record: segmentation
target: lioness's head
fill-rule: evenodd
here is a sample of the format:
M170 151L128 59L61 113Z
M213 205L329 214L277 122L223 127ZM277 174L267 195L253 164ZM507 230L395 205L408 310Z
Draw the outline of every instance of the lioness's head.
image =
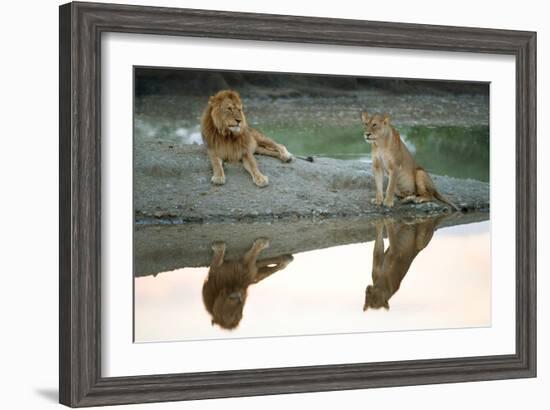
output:
M369 308L376 309L382 308L389 309L389 302L388 304L389 296L387 292L376 287L377 286L368 285L365 294L365 300L363 308L363 311L365 311Z
M371 116L370 117L366 111L361 113L361 117L364 129L364 138L367 143L371 144L382 138L388 137L389 126L390 122L390 115L387 113L382 114L376 113Z
M222 90L209 98L210 114L214 125L219 132L224 135L233 134L239 135L246 126L246 121L241 100L239 94L232 90Z

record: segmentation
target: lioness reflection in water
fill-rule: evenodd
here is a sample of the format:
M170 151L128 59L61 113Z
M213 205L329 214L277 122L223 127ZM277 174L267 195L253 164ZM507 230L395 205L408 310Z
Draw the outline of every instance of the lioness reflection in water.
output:
M258 260L259 253L269 246L269 239L260 238L255 240L251 248L246 252L242 258L236 261L224 261L226 246L224 242L213 242L212 249L214 253L207 278L203 286L202 292L204 305L212 317L212 325L216 324L225 329L235 329L239 324L242 318L243 310L246 300L248 287L259 282L274 273L285 268L293 259L293 255L284 255Z
M387 220L376 223L376 236L373 254L372 278L373 284L366 287L365 298L363 310L384 308L389 310L389 300L398 290L414 259L429 243L437 226L447 215L439 216L441 217L407 223ZM384 251L383 231L385 227L389 241L389 247Z

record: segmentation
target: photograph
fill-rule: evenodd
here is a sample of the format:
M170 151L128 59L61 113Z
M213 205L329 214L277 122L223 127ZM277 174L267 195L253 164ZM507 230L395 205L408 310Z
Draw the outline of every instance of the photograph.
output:
M58 116L45 111L43 120L29 121L29 109L17 124L42 125L47 121L58 121L58 156L40 154L58 163L58 196L58 253L58 283L48 294L58 297L56 324L41 320L38 334L58 330L52 339L58 346L58 371L54 373L59 403L71 407L156 403L162 407L183 406L178 401L256 403L264 407L303 407L312 398L328 409L350 402L386 407L436 394L434 403L449 402L461 409L486 396L485 405L518 405L518 397L536 397L540 390L540 338L546 336L538 323L537 245L541 195L537 183L537 131L544 136L537 121L537 76L541 45L542 17L519 10L512 23L481 4L453 11L431 7L360 8L356 4L328 9L324 3L311 10L286 1L269 7L190 4L129 4L73 2L59 5L54 46L59 101ZM31 297L39 301L47 286L34 286ZM9 156L24 164L28 147ZM8 177L29 192L29 185ZM13 397L31 397L21 389ZM36 166L25 172L36 179ZM30 372L19 364L10 370Z
M133 66L133 330L135 343L247 338L284 337L417 330L480 328L491 327L490 115L490 82L273 72L215 70L202 68Z

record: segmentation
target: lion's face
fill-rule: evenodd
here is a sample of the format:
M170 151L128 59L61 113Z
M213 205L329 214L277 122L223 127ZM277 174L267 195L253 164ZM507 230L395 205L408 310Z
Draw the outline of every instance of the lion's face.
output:
M246 289L238 289L234 290L222 289L216 298L212 310L212 324L216 324L225 329L233 329L237 327L242 319L244 306L246 299Z
M382 308L389 309L389 305L388 301L389 295L384 291L374 286L368 285L365 294L365 300L364 304L363 311L365 311L369 308L376 309Z
M382 115L377 113L369 117L368 112L363 112L361 116L363 124L364 130L364 137L366 142L371 144L382 138L386 137L388 135L390 115L386 113Z
M241 100L239 96L235 91L229 90L224 90L209 98L209 104L211 107L211 116L214 124L218 131L224 135L233 134L239 135L246 126L246 121Z

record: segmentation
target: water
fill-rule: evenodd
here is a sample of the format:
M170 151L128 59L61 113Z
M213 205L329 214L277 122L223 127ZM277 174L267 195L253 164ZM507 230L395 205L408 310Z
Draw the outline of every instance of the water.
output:
M194 253L187 250L182 257L205 254L203 261L193 258L175 270L135 278L135 341L141 342L346 333L382 331L477 327L491 326L490 227L489 221L442 227L442 218L401 222L389 220L374 223L371 234L365 236L365 241L346 243L345 232L330 239L343 245L304 250L301 243L286 237L264 235L242 246L240 238L222 241L211 235L197 245ZM174 258L177 251L167 251L165 258ZM159 255L150 255L151 263L158 263ZM296 242L295 251L287 247ZM166 240L168 248L173 240ZM229 236L220 234L218 238Z

